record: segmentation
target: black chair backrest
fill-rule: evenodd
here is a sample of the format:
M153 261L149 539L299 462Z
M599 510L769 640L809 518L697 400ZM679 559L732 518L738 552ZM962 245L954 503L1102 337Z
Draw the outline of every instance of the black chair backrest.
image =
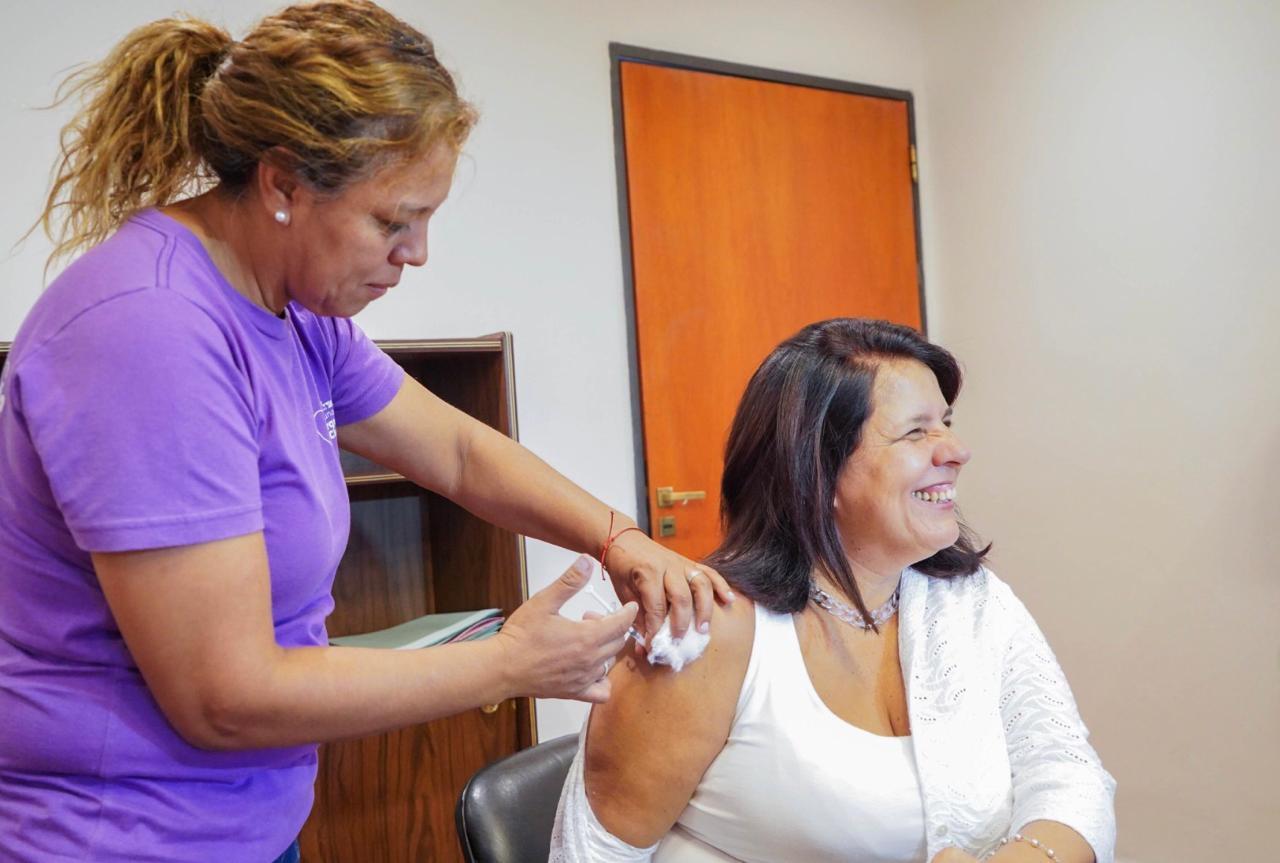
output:
M566 735L518 752L480 770L468 782L461 793L456 810L456 823L465 861L471 863L546 863L556 811L562 788L577 749L578 735Z

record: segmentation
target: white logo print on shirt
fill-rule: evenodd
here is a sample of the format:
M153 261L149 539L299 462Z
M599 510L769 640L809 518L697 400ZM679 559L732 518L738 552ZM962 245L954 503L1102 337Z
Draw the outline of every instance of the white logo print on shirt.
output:
M313 416L317 433L321 438L329 442L335 441L337 436L335 414L332 400L322 402L320 409L314 412Z

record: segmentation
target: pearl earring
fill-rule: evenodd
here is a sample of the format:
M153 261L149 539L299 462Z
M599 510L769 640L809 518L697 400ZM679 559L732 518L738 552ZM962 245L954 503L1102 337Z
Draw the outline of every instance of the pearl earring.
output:
M275 220L282 225L287 224L289 217L287 212L283 210L277 210L274 214Z

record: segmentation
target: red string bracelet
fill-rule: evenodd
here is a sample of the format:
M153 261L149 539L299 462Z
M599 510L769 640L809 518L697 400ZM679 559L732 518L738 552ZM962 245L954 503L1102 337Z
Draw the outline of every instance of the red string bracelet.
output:
M603 581L605 577L605 560L608 552L615 540L624 534L630 531L645 532L637 526L629 526L619 531L615 534L613 531L616 515L615 511L610 511L610 519L608 531L608 537L604 543L600 558L601 576Z

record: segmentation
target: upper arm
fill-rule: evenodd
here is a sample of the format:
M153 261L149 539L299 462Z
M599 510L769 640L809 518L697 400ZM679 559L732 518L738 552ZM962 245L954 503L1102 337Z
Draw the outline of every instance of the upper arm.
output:
M37 349L26 353L15 375L22 418L59 512L77 545L91 552L189 545L262 530L258 430L252 388L218 322L173 292L140 289L95 306L75 319Z
M677 674L668 667L651 665L628 649L610 674L611 694L607 702L592 709L587 737L585 772L586 791L593 813L611 834L635 846L647 846L659 840L670 829L690 799L707 768L720 752L729 734L749 660L754 632L754 608L748 600L740 599L729 607L717 607L712 620L712 638L705 655Z
M223 323L173 290L141 288L121 293L79 315L25 357L19 369L22 417L60 514L76 544L89 552L104 596L128 648L167 718L184 737L198 745L217 744L209 719L269 665L262 658L274 645L262 514L258 409L243 354Z
M171 724L193 745L216 748L236 733L229 718L242 713L235 700L251 697L274 655L281 650L274 641L267 556L261 532L197 545L91 555L102 590L126 644L154 697Z

